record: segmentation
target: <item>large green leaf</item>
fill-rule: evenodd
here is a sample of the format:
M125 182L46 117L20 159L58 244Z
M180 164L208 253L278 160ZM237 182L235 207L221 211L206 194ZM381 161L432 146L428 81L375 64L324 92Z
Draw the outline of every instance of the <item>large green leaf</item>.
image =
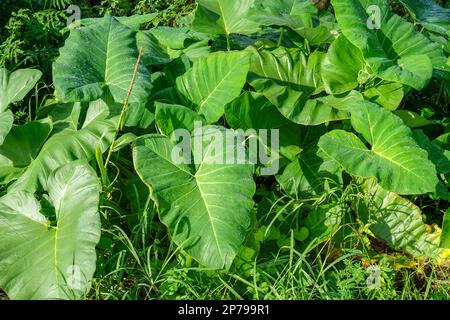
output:
M158 12L154 13L146 14L140 15L142 14L138 14L131 16L127 16L115 17L120 23L134 30L138 31L143 24L147 24L151 22L157 18L161 14ZM86 18L79 21L79 26L87 26L96 24L98 22L98 18ZM75 25L73 24L69 26L70 30L74 29Z
M422 25L429 30L439 33L443 35L450 35L450 10L442 7L432 0L400 0L405 6L411 14L415 20L416 20Z
M322 77L327 93L332 94L339 94L347 92L358 87L360 83L359 78L360 72L364 71L365 63L364 58L360 50L349 41L345 37L341 35L333 42L329 48L326 56L322 63L321 67Z
M377 85L367 88L363 93L364 97L368 100L376 103L380 105L389 110L393 110L397 109L403 99L404 95L403 86L401 83L393 82L386 83L384 82Z
M212 36L196 33L185 28L181 29L168 27L160 27L145 31L138 32L136 37L138 46L143 48L143 58L146 65L155 65L166 64L183 55L185 55L191 59L193 59L208 55L210 53L211 49L209 42Z
M304 26L304 21L309 14L316 14L318 10L311 1L307 0L256 0L254 6L250 11L249 18L263 25L269 25L285 26L294 29Z
M322 23L322 18L326 15L317 16L318 9L314 6L313 1L307 0L257 0L254 7L250 10L248 18L262 25L271 26L280 26L290 28L282 31L287 31L286 37L295 42L292 38L299 38L298 35L302 37L301 41L303 46L304 38L309 44L313 46L331 42L334 38L330 31L330 27L334 23ZM320 26L318 24L320 20Z
M413 130L413 136L417 143L420 147L428 152L428 156L430 161L432 161L435 165L438 173L446 174L450 173L450 150L446 150L438 143L434 141L430 141L427 135L423 131L419 130Z
M203 265L213 268L229 268L245 237L247 229L250 225L250 211L253 205L252 197L255 191L255 185L252 179L253 166L248 164L224 164L225 150L235 152L242 152L242 146L233 142L237 135L233 131L212 127L206 127L203 136L198 132L192 135L191 143L195 161L195 165L182 163L173 160L172 153L176 150L174 145L167 137L159 135L151 135L140 138L136 143L133 151L133 155L135 167L142 180L150 186L162 220L169 228L173 240Z
M30 69L20 69L10 73L6 68L0 68L0 146L2 145L5 138L13 126L13 115L11 111L7 110L11 103L18 102L24 99L25 97L41 77L42 73L38 70Z
M373 234L384 241L390 246L397 250L401 250L418 258L427 258L440 261L450 258L450 250L447 250L439 248L440 238L440 230L434 232L428 231L432 227L425 225L422 219L422 213L419 207L394 193L387 191L382 188L372 179L364 183L362 187L363 192L368 195L363 199L359 198L357 208L360 216L364 222L369 223L370 229Z
M245 83L249 69L250 58L247 52L234 52L228 53L222 52L213 54L207 57L200 58L195 61L193 67L183 75L177 78L176 83L177 89L187 98L196 105L196 111L204 117L208 123L215 123L224 113L224 106L240 95L242 89Z
M14 116L10 110L8 110L4 112L0 112L0 147L3 143L5 138L11 129L13 125L14 120Z
M442 233L441 237L440 246L443 248L450 249L450 208L449 208L444 215L442 229Z
M413 138L411 130L403 124L402 120L388 111L370 102L351 106L351 121L354 129L371 145L370 150L355 134L341 130L334 130L322 136L319 142L320 149L328 156L340 163L345 170L354 175L364 177L376 177L381 186L390 191L401 194L418 194L434 192L438 181L435 166L429 161L427 152L419 147Z
M249 76L249 82L257 91L265 95L280 111L286 118L296 123L306 125L316 125L335 120L339 120L348 118L348 114L340 111L330 106L326 101L327 99L319 98L315 98L314 95L319 93L323 90L323 86L320 74L320 66L324 55L319 52L312 53L308 59L299 49L287 49L281 47L271 51L265 50L258 50L253 46L249 50L252 54L251 64Z
M255 130L254 134L258 135L260 129L265 130L278 129L278 131L280 154L290 159L300 152L299 146L301 141L303 131L303 127L290 121L282 115L278 109L262 94L247 91L239 97L226 106L226 119L231 128L236 130L240 129L245 130ZM260 138L260 142L270 148L269 141L271 140L264 141ZM277 154L278 150L271 150ZM276 156L274 153L272 156Z
M137 33L136 37L137 45L141 48L143 48L143 59L146 65L155 65L166 64L172 61L172 57L170 55L167 48L160 44L158 40L151 34L147 32L142 31Z
M94 158L98 146L103 153L108 148L112 141L118 120L117 111L110 111L110 107L101 99L94 102L91 102L84 122L81 128L77 130L71 128L67 128L51 136L42 147L38 155L32 160L18 180L13 183L10 188L11 191L24 191L33 192L37 190L46 190L48 178L51 173L59 167L74 160L82 159L86 159L90 160Z
M64 102L93 101L100 98L108 90L117 102L124 103L133 75L138 55L138 50L136 46L135 31L123 25L110 15L103 18L98 19L97 23L78 29L72 30L63 48L60 49L60 56L53 65L53 78L57 97ZM139 70L129 101L137 103L143 102L148 95L151 87L150 82L150 74L142 63Z
M259 24L248 19L249 10L252 6L255 0L242 0L238 1L222 0L197 0L198 6L195 13L195 18L193 22L193 28L197 31L212 34L222 34L229 35L234 33L239 34L252 34L259 30Z
M16 71L11 73L5 68L0 68L0 114L5 111L11 103L21 101L35 85L40 78L41 78L42 74L39 70L29 69L20 69Z
M432 69L444 67L446 59L439 44L433 43L415 29L413 25L391 12L385 0L337 0L332 1L335 12L336 18L346 38L362 51L365 58L375 74L384 80L400 82L416 89L421 89L426 86L432 75ZM377 6L380 10L380 29L367 27L371 18L367 11L370 6Z
M194 130L195 122L199 122L202 126L204 119L194 111L186 107L180 105L164 104L166 103L157 102L155 103L156 111L156 123L158 127L164 135L169 136L177 129L185 129L191 132Z
M40 149L52 131L53 126L52 121L46 120L27 122L26 124L19 126L15 126L11 131L5 140L4 144L0 146L0 183L3 184L18 178L20 175L26 168L36 157Z
M87 292L96 267L96 255L95 248L100 238L100 221L98 211L100 187L95 173L86 162L73 162L58 169L49 176L48 187L48 196L39 202L33 194L25 192L9 193L0 200L0 286L11 299L77 299ZM53 213L53 217L43 214L49 211Z
M149 128L153 123L155 119L153 104L146 101L146 103L140 103L130 104L126 109L124 125L126 127L136 127L140 128L145 129Z
M318 206L308 213L308 215L304 221L304 226L309 232L308 237L302 242L301 246L305 253L309 252L322 243L328 240L338 231L344 216L344 210L340 206L333 204L328 204L326 205Z
M406 125L410 128L414 129L415 128L424 127L433 124L432 120L430 120L420 115L415 112L406 110L397 110L393 113L400 118L401 118L405 125Z
M302 132L302 140L300 144L301 151L294 160L284 169L283 173L276 177L282 188L290 195L298 199L305 195L317 195L322 193L327 189L335 187L341 183L340 177L341 171L340 165L331 158L322 159L319 155L319 149L317 145L318 140L326 131L325 126L317 126L315 127L309 127Z

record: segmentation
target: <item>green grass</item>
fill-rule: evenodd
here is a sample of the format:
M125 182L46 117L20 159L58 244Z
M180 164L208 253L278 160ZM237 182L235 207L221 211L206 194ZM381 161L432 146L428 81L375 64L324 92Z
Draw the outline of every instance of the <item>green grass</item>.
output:
M242 253L229 271L212 271L200 267L179 249L171 245L165 228L159 221L153 209L149 208L135 227L134 232L128 231L125 217L117 219L117 212L105 207L102 216L107 218L100 247L97 271L93 281L93 287L86 299L130 300L143 299L293 299L402 299L411 300L434 299L450 299L450 270L424 261L418 261L399 253L391 251L364 233L355 221L342 226L324 242L308 253L302 253L292 236L289 243L278 245L274 239L261 242L258 256ZM299 214L285 205L295 203L294 208L301 208L295 200L285 198L284 203L271 207L269 212L260 215L256 224L266 224L265 219L286 219L290 215ZM367 268L371 265L377 265L381 270L380 288L372 289L367 286L367 279L370 275ZM338 234L345 234L344 240L338 240ZM337 196L331 193L329 197Z
M277 299L350 299L450 299L450 274L448 269L443 269L427 264L420 264L413 268L397 268L391 256L386 256L375 262L381 268L381 289L369 289L366 283L369 274L366 267L371 257L364 255L360 250L350 249L342 251L338 257L333 257L333 251L327 245L305 256L293 248L282 248L270 258L257 258L247 264L247 272L235 271L226 272L210 271L197 267L189 266L189 258L180 254L175 258L176 248L165 250L157 241L152 245L143 246L138 243L134 244L120 229L106 232L114 235L116 249L102 251L99 256L99 270L93 282L93 288L86 298L91 299L131 300L140 299Z

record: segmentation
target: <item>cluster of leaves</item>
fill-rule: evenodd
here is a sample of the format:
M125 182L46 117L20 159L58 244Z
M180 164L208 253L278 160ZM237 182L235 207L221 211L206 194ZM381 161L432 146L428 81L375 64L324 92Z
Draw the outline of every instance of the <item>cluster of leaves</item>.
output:
M191 28L157 27L142 31L140 27L156 19L153 14L83 20L81 29L72 29L53 66L54 97L37 110L37 120L14 126L10 105L22 99L41 76L38 70L0 71L0 183L8 188L0 203L0 286L12 298L78 298L88 290L95 268L95 247L100 238L99 203L124 216L130 230L150 216L166 226L171 242L200 265L214 269L241 268L257 254L265 241L275 241L278 247L291 245L305 254L332 236L345 239L339 228L349 220L357 220L365 232L384 241L387 245L421 259L430 259L437 263L448 263L450 244L449 180L450 176L450 127L444 117L422 116L405 103L410 95L431 90L434 82L440 83L437 105L448 102L450 67L448 47L449 11L429 1L402 1L414 21L421 24L423 31L393 12L385 0L332 0L333 11L320 11L309 0L198 0ZM258 140L266 157L280 163L280 171L269 176L263 174L272 163L228 163L223 151L244 155L251 140ZM430 199L438 203L434 213L441 225L431 226L424 223L421 210L413 201ZM175 162L173 155L178 143L177 128L191 133L183 137L191 147L183 156L196 159L193 164ZM369 29L366 22L371 18L369 6L376 4L381 12L380 29ZM278 128L279 149L258 133ZM269 216L273 210L290 213L287 218ZM244 141L241 130L254 130L253 136ZM274 199L273 189L283 191L284 197ZM203 125L204 132L196 131L198 122ZM343 201L328 201L334 197Z
M120 16L136 14L142 15L152 13L161 13L158 17L151 22L151 26L165 25L183 27L189 20L188 18L186 22L184 17L192 13L192 12L195 7L195 0L147 0L133 1L111 0L105 0L100 3L99 9L101 14L108 14L116 16Z
M193 2L184 0L170 1L150 1L146 0L138 1L133 4L129 1L84 1L54 0L42 1L36 0L32 1L3 1L0 5L0 24L1 28L0 37L0 66L10 69L25 68L37 68L43 72L46 83L51 84L51 72L52 64L58 55L58 48L62 46L67 35L67 19L70 14L66 9L71 5L76 5L80 7L82 18L97 17L107 14L120 15L159 13L147 26L183 24L181 18L189 14L194 8Z
M67 15L64 10L60 10L56 8L51 8L35 11L25 8L21 8L11 14L11 16L4 28L2 27L0 50L0 66L9 68L14 67L35 67L40 69L50 76L51 72L51 63L57 56L58 52L58 48L64 41L63 35L60 31L66 26Z

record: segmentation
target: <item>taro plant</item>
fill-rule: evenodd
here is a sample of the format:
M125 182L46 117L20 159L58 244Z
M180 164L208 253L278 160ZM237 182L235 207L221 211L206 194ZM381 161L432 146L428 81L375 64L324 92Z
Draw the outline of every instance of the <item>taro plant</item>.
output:
M11 129L13 124L13 114L9 108L12 103L22 101L33 88L42 75L42 74L39 70L25 69L20 69L10 73L6 68L0 68L0 142L0 146L2 145L6 136Z
M364 224L366 232L391 247L419 259L428 259L439 264L448 263L450 246L449 204L450 150L448 122L444 121L450 77L449 52L433 37L445 27L445 10L433 6L428 10L414 1L402 1L417 21L430 31L420 32L415 25L393 12L385 0L332 0L333 12L320 10L308 0L202 0L198 0L191 28L157 27L142 31L138 26L154 16L112 17L85 20L80 29L73 28L53 66L54 97L42 105L35 120L14 127L8 105L23 98L41 75L35 70L0 73L0 183L8 189L0 201L0 286L12 299L79 298L88 292L95 269L95 249L101 234L99 206L110 208L116 192L125 183L128 206L154 207L161 222L180 255L186 255L205 268L227 270L241 265L243 252L257 253L265 239L276 240L280 248L288 243L304 253L337 234L340 225L349 220ZM254 217L262 212L272 212L267 189L283 193L295 206L292 238L272 224L260 225ZM437 81L443 84L436 102L442 110L427 119L409 98ZM435 199L435 213L439 224L427 225L420 203ZM367 26L372 4L381 10L379 30ZM348 200L330 203L317 201L331 192ZM134 221L148 217L143 213L126 220L132 230ZM111 214L124 211L119 201ZM142 204L138 194L149 195L149 199ZM435 21L429 17L435 10L441 18Z

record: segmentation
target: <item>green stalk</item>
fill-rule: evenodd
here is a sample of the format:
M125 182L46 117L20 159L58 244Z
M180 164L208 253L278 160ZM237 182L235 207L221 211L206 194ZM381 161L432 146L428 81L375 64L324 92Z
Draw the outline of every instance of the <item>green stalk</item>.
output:
M117 139L119 133L123 128L123 123L125 118L125 114L133 87L136 80L139 67L142 56L143 48L142 50L142 46L139 51L138 59L137 60L134 71L132 80L130 84L126 98L119 118L113 140L109 149L108 155L104 166L106 170L113 152L113 148Z
M286 29L282 28L280 34L279 39L277 45L277 47L280 47L282 43L283 38L285 30Z

